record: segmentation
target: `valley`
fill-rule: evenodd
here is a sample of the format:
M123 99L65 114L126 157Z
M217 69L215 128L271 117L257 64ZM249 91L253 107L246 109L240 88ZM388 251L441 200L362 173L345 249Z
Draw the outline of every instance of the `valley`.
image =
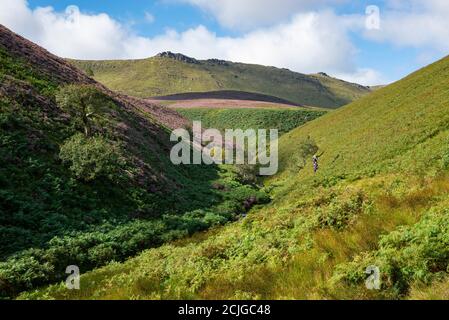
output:
M448 56L390 85L370 88L335 79L323 73L307 75L283 69L218 60L200 60L168 52L143 60L82 61L62 59L0 25L0 298L1 299L209 299L213 300L304 299L447 299L449 248L449 144L449 60ZM204 128L229 129L279 129L279 172L271 177L260 177L251 165L174 165L170 158L172 131L179 128L190 130L193 121L201 121ZM73 264L81 268L80 290L67 290L65 268ZM380 271L380 288L375 290L366 285L367 271L375 267ZM88 99L91 108L98 99L102 107L90 112L73 110L76 101L85 106Z

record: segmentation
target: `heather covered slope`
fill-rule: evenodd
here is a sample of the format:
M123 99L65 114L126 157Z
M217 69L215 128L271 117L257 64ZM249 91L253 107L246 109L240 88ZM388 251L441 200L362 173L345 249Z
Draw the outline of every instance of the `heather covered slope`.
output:
M264 208L255 208L243 221L148 251L123 264L113 264L82 276L80 292L69 292L61 284L28 294L22 298L132 298L283 299L342 299L352 298L365 299L386 298L390 299L447 298L449 255L449 214L448 210L449 128L449 58L445 58L417 72L354 103L328 114L282 136L280 140L281 173L266 181L267 190L271 190L272 202ZM309 160L302 166L303 146L316 143L322 154L319 173L314 174ZM366 269L370 266L378 266L380 271L381 290L369 290L365 287Z
M178 54L164 53L152 58L139 60L105 61L70 61L75 65L89 73L97 80L114 90L135 96L144 98L192 92L203 92L229 90L250 92L277 97L301 105L330 108L337 108L355 100L369 93L369 88L330 77L324 74L308 75L298 73L285 69L224 61L214 59L203 61L197 60Z
M229 168L193 166L173 166L169 158L171 148L170 129L188 125L189 121L175 112L140 99L114 93L66 62L0 25L0 272L0 299L13 297L22 291L64 279L66 266L75 264L86 271L113 261L122 261L143 250L234 219L247 210L243 203L250 197L255 200L252 204L269 201L266 195L253 186L243 185ZM93 137L83 137L83 131L77 119L62 110L56 102L57 93L68 84L91 85L102 95L103 110L93 128ZM88 170L97 169L101 164L106 161L108 172L103 175L80 175L80 167ZM73 164L65 163L67 153L74 156ZM84 161L87 154L95 160L94 164ZM120 160L104 158L111 153Z

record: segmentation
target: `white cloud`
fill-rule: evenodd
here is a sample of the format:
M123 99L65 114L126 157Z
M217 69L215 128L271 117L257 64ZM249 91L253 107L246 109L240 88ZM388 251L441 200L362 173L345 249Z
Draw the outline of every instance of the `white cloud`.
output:
M381 42L388 42L396 46L422 48L428 50L433 49L438 51L447 53L449 50L449 4L447 0L428 0L424 1L418 0L388 0L386 9L381 11L381 29L364 32L368 39Z
M449 49L449 0L385 0L380 12L381 30L366 30L364 13L341 19L340 23L351 23L353 29L362 32L367 39L382 42L387 42L397 46L433 49L446 53ZM327 6L336 6L349 1L342 0L243 0L174 0L192 4L213 15L221 25L228 28L249 30L263 26L271 26L292 17L297 14L320 9Z
M391 82L391 80L385 78L382 74L375 70L367 68L360 68L351 73L337 73L333 75L339 79L343 79L350 82L360 84L373 86L374 85L386 84Z
M89 59L124 58L122 41L127 40L129 36L128 31L121 25L106 14L89 15L81 13L76 6L69 6L65 12L59 13L54 11L51 7L39 8L33 10L29 10L26 0L0 0L0 23L14 31L46 48L50 51L60 56Z
M129 42L127 50L137 56L147 56L149 52L153 53L166 50L176 51L202 59L213 57L235 61L284 67L303 72L315 72L324 70L328 72L349 72L354 69L351 58L355 53L355 49L347 37L345 29L338 22L338 17L329 12L298 14L288 23L269 28L260 29L246 34L240 37L219 37L202 26L181 33L171 30L165 34L151 39L145 38L136 38Z
M287 20L297 13L303 13L308 10L320 8L325 5L347 2L343 0L250 0L176 0L191 4L198 7L217 18L221 25L230 28L234 28L247 30L259 27L264 27Z

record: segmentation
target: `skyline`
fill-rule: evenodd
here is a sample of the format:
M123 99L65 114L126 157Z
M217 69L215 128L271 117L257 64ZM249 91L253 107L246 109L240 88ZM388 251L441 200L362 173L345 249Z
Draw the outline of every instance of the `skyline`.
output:
M286 68L303 73L324 72L336 77L366 85L386 84L395 81L424 66L445 56L449 48L449 7L441 0L433 0L422 3L417 0L358 1L332 0L311 1L307 0L256 1L214 0L167 0L145 1L130 0L125 3L118 1L106 1L64 0L60 1L42 0L0 0L0 23L56 54L65 58L88 59L133 59L150 57L164 51L178 52L199 59L214 58ZM380 28L367 29L367 7L375 5L379 8Z

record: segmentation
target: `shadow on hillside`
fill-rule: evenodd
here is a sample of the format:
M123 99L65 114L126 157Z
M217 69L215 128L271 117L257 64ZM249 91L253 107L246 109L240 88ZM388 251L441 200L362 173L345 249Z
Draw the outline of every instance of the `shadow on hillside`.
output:
M157 100L173 101L182 100L214 99L231 100L242 100L263 102L267 102L280 104L284 104L294 106L300 106L296 103L294 103L284 99L272 96L256 93L240 91L228 90L224 90L220 91L200 92L183 93L171 95L153 97L150 99Z

